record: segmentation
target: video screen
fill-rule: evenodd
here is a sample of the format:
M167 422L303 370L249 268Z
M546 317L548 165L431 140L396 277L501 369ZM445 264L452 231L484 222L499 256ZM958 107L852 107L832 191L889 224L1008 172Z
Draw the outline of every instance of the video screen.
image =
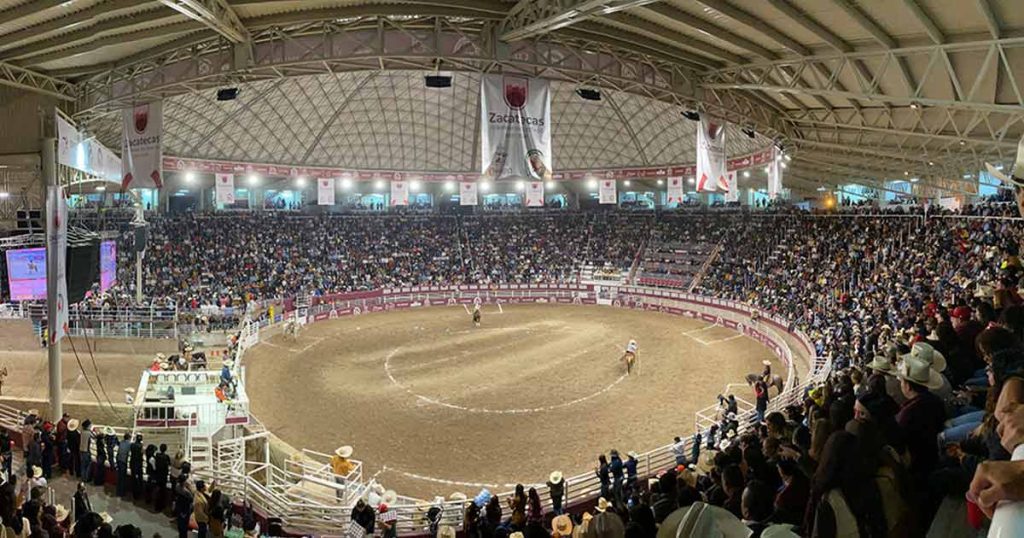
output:
M15 249L6 251L6 257L9 287L12 301L46 300L46 248L41 248Z
M101 291L106 291L116 283L117 257L117 253L116 242L112 240L102 241L100 245L100 287Z

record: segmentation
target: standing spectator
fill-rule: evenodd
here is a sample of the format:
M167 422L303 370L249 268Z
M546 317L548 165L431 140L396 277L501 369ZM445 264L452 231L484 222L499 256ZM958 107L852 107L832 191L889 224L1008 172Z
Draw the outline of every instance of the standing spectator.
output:
M154 471L153 480L155 488L154 493L154 509L159 512L162 511L165 503L171 459L167 452L167 444L160 444L159 451L154 457Z
M373 509L364 499L360 498L354 506L350 515L350 519L362 528L366 535L373 535L374 531L376 518Z
M230 501L214 481L210 487L211 492L209 498L209 516L210 532L213 538L224 538L226 528L226 524L230 518Z
M627 459L624 463L624 466L626 474L626 481L625 485L626 493L626 497L630 496L636 492L638 483L638 472L637 468L639 463L637 458L638 454L634 451L629 451L627 454Z
M2 465L2 477L5 481L9 481L12 477L13 451L13 447L14 443L5 428L0 428L0 465Z
M28 467L41 467L42 463L42 453L40 443L40 432L32 430L29 440L26 446L25 455L26 453L25 462Z
M145 474L146 478L145 489L146 504L153 503L155 493L156 495L155 478L156 471L155 466L155 457L157 450L156 445L148 444L145 449L144 457L145 461Z
M599 480L600 486L600 496L606 499L611 497L611 477L609 465L605 454L599 455L598 465L595 469L595 474Z
M136 435L134 441L130 446L129 459L129 466L133 490L133 498L136 500L143 498L143 491L144 479L143 470L144 466L143 443L143 439L142 435Z
M936 439L938 434L942 432L945 419L945 409L942 401L930 391L943 385L941 376L926 363L907 355L897 375L901 381L901 389L906 400L895 418L905 437L910 457L909 469L912 482L916 490L921 492L926 485L927 475L935 466L937 460Z
M885 521L874 482L863 470L863 458L859 451L857 437L843 430L833 433L826 442L821 459L814 474L810 500L805 517L804 530L811 536L885 536Z
M687 465L686 443L679 436L673 437L673 443L670 447L675 459L676 465Z
M551 499L553 513L557 516L563 513L562 509L565 491L563 475L561 471L554 471L549 475L549 479L546 485L549 490L549 495Z
M769 401L767 386L764 381L759 379L755 382L754 387L755 396L756 400L755 405L755 421L758 425L764 421Z
M174 502L174 512L178 533L178 538L188 538L189 526L190 520L193 512L194 496L191 485L186 476L181 476L175 485L174 490L175 499Z
M94 439L91 420L87 419L81 425L81 442L79 447L80 473L80 477L86 482L90 481L92 464L91 455Z
M527 525L539 525L543 524L544 516L539 495L535 488L531 487L528 491L528 504Z
M57 446L58 463L62 469L69 471L71 458L69 457L67 440L68 432L68 424L70 417L68 413L64 413L58 422L56 428L56 434L55 438Z
M202 480L197 480L194 487L193 510L194 518L197 525L197 530L198 538L207 538L209 529L209 498L206 492L206 483Z
M337 448L331 458L331 467L335 482L340 485L336 490L336 497L340 499L344 497L345 487L347 476L354 470L355 466L349 459L353 452L353 448L347 445Z
M511 516L509 520L509 524L513 529L520 530L523 528L526 522L526 509L528 501L523 484L517 484L515 488L513 496L508 499L508 506L511 512Z
M80 481L77 486L73 504L74 520L77 522L83 518L87 514L93 512L92 506L85 485L85 483Z
M96 471L95 469L93 484L100 487L104 484L106 472L106 463L107 459L106 454L107 446L106 442L107 432L107 427L102 430L97 429L95 440L96 454Z
M610 450L610 459L609 468L612 475L613 483L613 503L617 508L623 506L623 500L624 466L618 451L615 449Z
M128 485L129 459L131 448L131 436L130 432L126 432L118 446L116 459L117 463L117 470L116 493L117 497L125 497Z
M388 503L381 503L378 508L377 522L380 524L381 534L381 538L395 538L397 535L397 514L395 510L389 508ZM392 500L395 496L385 493L385 500Z
M53 428L53 423L46 422L40 435L41 464L43 469L44 477L48 479L52 478L52 470L55 458L55 445L52 432Z

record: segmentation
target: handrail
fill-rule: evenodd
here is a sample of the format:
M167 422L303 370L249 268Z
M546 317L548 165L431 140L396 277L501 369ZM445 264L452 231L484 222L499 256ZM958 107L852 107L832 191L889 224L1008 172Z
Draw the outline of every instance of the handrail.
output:
M703 278L706 274L711 265L721 252L724 241L722 238L715 246L693 278L687 290L689 293L693 293L695 289L699 286Z

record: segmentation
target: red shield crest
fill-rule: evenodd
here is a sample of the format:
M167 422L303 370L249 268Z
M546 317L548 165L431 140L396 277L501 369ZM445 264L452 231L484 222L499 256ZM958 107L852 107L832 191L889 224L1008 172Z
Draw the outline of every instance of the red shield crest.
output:
M511 108L516 109L521 109L525 106L528 96L528 79L521 77L503 77L503 93L506 104Z
M139 105L134 108L133 113L133 123L136 133L140 134L144 133L148 124L149 106L147 105Z
M707 133L707 137L711 140L716 140L723 130L723 126L712 122L708 122Z

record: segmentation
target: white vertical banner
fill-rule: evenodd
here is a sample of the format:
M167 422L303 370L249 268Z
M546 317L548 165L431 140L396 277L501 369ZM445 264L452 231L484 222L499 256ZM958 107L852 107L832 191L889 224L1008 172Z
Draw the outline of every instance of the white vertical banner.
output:
M675 203L679 204L683 203L684 199L683 178L681 177L669 177L667 180L667 195L666 204L670 204Z
M769 199L774 200L778 198L782 191L782 164L783 156L781 152L777 147L773 147L771 163L768 166L768 183L767 187Z
M698 192L723 190L727 190L727 171L725 137L726 128L724 123L702 114L698 123L696 184Z
M319 178L317 182L318 187L317 194L318 205L335 205L335 178Z
M462 182L460 185L459 198L460 202L460 206L474 206L478 205L478 188L476 182Z
M122 189L135 188L162 188L162 147L161 143L162 129L162 103L158 101L123 109L122 114L122 127L123 131L122 146Z
M481 154L481 170L484 180L519 178L545 181L551 179L552 167L550 105L551 97L549 80L511 75L483 75L481 79L481 124L480 128Z
M733 171L727 173L727 189L724 198L727 203L739 202L738 171Z
M67 230L67 205L62 186L50 185L47 190L47 225L46 230L49 237L48 244L54 246L56 251L47 256L47 263L55 263L56 269L54 273L56 297L55 305L56 327L49 327L49 345L55 345L68 333L68 296L66 278Z
M408 206L408 182L404 181L395 180L391 182L391 206Z
M544 182L540 181L530 181L526 183L526 194L525 201L527 207L543 207L545 202L544 195Z
M223 174L219 173L215 175L215 182L216 202L220 204L231 205L235 203L234 174Z
M77 168L76 157L76 153L81 139L79 131L60 115L55 113L58 137L57 156L58 163L70 167Z
M617 182L613 179L605 179L600 181L599 190L599 204L613 204L617 203Z

